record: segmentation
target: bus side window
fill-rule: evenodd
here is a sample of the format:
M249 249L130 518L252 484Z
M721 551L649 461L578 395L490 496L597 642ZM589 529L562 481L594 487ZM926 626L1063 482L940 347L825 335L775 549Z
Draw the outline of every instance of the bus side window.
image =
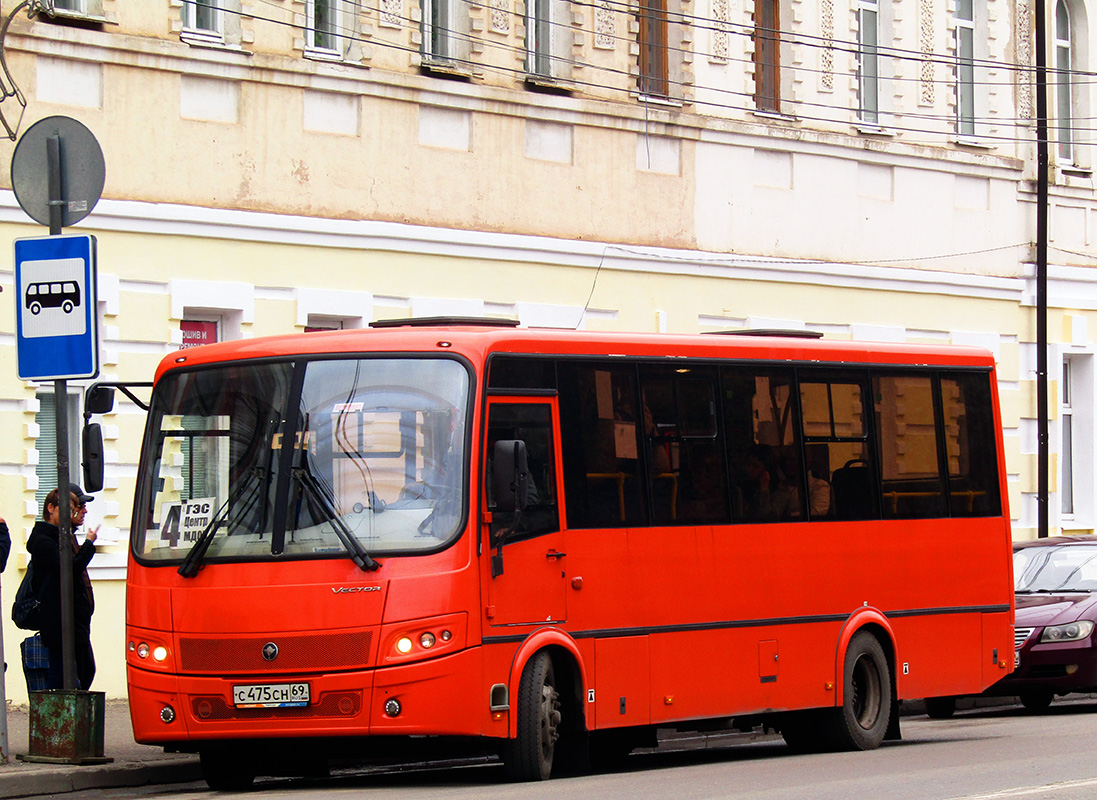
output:
M948 483L952 516L996 516L1001 514L1001 504L995 428L992 413L993 408L989 375L984 373L942 375L940 382L944 422Z
M938 442L939 424L935 407L932 375L924 374L887 374L875 376L873 380L876 433L881 470L883 497L883 514L885 518L935 518L948 516Z
M833 494L833 516L837 519L874 519L880 516L879 491L877 485L878 472L869 439L869 428L865 419L864 387L860 377L849 374L830 375L805 372L800 381L800 393L803 436L807 444L827 444Z
M779 522L805 520L805 488L801 468L801 449L794 411L796 402L792 370L741 367L721 369L726 452L731 478L732 517L735 522Z

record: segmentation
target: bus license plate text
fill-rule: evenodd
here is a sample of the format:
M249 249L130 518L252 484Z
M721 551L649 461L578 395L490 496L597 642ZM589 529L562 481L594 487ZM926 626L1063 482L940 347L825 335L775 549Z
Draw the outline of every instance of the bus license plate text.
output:
M267 684L233 685L233 697L234 705L239 708L299 707L308 705L310 700L310 688L308 683L288 683L284 684Z

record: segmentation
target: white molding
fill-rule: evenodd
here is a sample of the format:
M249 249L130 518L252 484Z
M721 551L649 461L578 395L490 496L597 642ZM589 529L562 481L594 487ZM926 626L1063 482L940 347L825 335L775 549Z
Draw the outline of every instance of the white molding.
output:
M85 229L163 236L189 236L210 239L390 252L481 260L554 265L594 269L784 283L1022 302L1034 293L1032 276L1006 277L876 265L746 256L693 250L621 245L591 241L441 228L371 220L342 220L136 201L102 200L81 226ZM1078 308L1078 275L1091 274L1085 294L1093 298L1093 308L1097 308L1097 281L1093 281L1090 269L1050 267L1049 297L1067 307ZM31 226L9 190L0 190L0 222ZM253 289L247 304L225 306L203 301L183 305L240 309L249 323L255 310ZM122 290L137 290L133 281L121 279ZM227 284L218 283L217 293L223 303ZM173 316L179 310L172 290ZM151 282L148 291L164 291Z

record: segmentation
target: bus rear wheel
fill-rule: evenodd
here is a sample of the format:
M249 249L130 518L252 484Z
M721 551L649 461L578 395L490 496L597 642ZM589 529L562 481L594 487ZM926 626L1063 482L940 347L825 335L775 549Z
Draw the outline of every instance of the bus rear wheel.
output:
M843 701L840 707L828 710L826 716L825 738L834 749L847 750L865 750L878 748L887 733L892 707L891 674L886 656L878 639L868 631L861 631L853 636L847 648L843 672Z
M923 699L927 716L933 719L944 719L951 718L955 713L957 705L955 696L945 696L941 697L932 697Z
M517 701L517 737L504 745L504 764L507 776L515 781L536 781L549 779L552 771L553 762L562 721L561 698L556 685L555 673L551 657L546 651L540 651L525 666L520 683Z
M203 777L211 790L218 791L242 791L252 787L256 774L254 768L249 767L250 761L245 754L227 750L201 750L200 761Z

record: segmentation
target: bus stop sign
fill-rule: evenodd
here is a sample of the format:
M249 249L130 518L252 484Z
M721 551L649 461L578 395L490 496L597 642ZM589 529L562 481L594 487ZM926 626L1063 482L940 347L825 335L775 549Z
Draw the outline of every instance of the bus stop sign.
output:
M94 378L99 373L96 256L96 239L89 235L62 235L56 236L17 239L14 243L17 365L19 379L40 381Z

